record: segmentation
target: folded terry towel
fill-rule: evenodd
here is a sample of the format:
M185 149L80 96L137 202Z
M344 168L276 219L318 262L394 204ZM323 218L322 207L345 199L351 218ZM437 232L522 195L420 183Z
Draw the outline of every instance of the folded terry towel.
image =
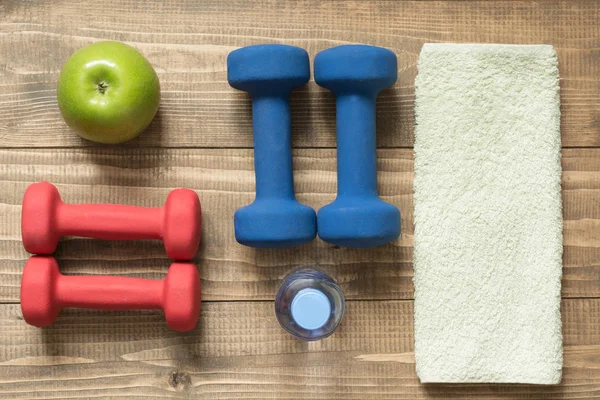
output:
M415 353L417 374L422 382L499 382L555 384L560 382L562 366L562 343L560 309L562 246L559 80L556 54L552 46L425 44L420 55L416 83L415 173L414 189L415 217L414 251L415 289Z

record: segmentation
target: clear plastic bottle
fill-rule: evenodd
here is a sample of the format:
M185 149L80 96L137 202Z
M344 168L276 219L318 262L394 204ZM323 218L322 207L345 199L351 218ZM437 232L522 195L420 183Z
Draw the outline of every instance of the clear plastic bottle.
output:
M282 327L291 334L299 339L307 341L319 340L330 336L339 325L343 317L345 309L345 299L341 289L332 278L319 269L312 267L304 267L293 270L285 277L277 292L275 303L275 310L277 318Z

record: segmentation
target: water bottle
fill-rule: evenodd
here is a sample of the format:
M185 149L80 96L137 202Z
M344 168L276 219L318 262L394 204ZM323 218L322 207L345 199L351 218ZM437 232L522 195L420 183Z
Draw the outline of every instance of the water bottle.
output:
M275 312L280 325L288 332L300 340L313 341L322 339L331 335L341 322L345 309L345 302L342 290L332 278L319 269L312 267L303 267L292 271L284 279L277 292L275 303Z

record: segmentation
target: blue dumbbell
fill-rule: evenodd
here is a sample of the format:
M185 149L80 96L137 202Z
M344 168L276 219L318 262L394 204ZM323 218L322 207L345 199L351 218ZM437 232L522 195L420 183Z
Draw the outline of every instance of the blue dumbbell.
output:
M290 91L308 82L310 75L310 65L307 52L301 48L284 45L267 44L246 47L231 52L227 59L228 83L233 87L250 93L252 99L254 139L254 158L256 182L256 197L253 203L237 210L234 216L235 235L238 242L248 246L260 248L277 248L293 246L313 240L316 236L316 215L313 209L297 202L294 192L292 169L291 138L291 124L289 100Z
M320 209L318 213L318 234L323 240L341 246L360 248L373 247L390 242L398 238L400 233L400 213L397 207L383 201L378 197L377 188L376 144L376 117L375 107L377 94L385 88L392 86L397 78L397 60L394 53L384 48L362 45L344 45L322 51L316 55L314 62L314 71L316 83L332 91L336 96L337 119L336 124L338 194L336 200Z

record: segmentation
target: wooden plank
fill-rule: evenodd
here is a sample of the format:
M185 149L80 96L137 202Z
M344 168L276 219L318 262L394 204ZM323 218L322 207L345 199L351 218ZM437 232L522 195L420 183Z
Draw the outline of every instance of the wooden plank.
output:
M253 153L249 150L219 149L190 150L176 149L48 149L44 150L0 150L0 212L4 219L0 227L0 302L18 302L21 267L28 256L22 248L20 240L20 206L25 189L32 182L46 180L57 184L65 202L111 202L161 207L169 191L176 187L190 187L198 192L203 205L204 227L202 248L197 259L203 280L205 300L271 300L281 279L292 266L315 264L332 274L341 284L347 297L353 299L409 299L413 297L412 270L413 206L412 201L412 152L408 150L380 150L378 154L379 188L383 198L399 207L403 217L402 237L394 243L373 249L349 249L332 247L318 239L306 245L281 250L256 250L236 244L233 232L233 214L237 208L251 202L254 197ZM563 155L564 245L563 297L600 297L600 219L600 149L564 149ZM60 244L57 254L62 270L68 274L116 274L160 279L170 264L159 241L113 242L70 237ZM295 184L299 200L317 209L334 199L336 190L335 151L330 149L294 151Z
M230 88L226 81L225 56L234 48L259 43L285 43L305 47L312 57L320 50L340 44L357 42L389 47L399 56L399 80L394 88L383 92L378 101L378 146L383 147L411 147L413 142L413 87L418 55L423 42L552 43L558 51L561 73L562 123L563 145L568 146L600 146L600 54L597 49L600 35L600 2L582 0L574 1L329 1L307 0L290 3L275 0L195 1L168 0L146 5L134 1L106 0L99 6L96 0L39 2L4 0L0 5L0 134L2 147L30 147L87 146L91 144L71 133L59 116L55 96L56 83L61 66L71 53L80 47L98 40L116 40L128 42L142 51L154 64L161 79L163 99L158 116L148 131L127 146L198 147L252 147L250 104L247 96ZM292 96L294 144L299 147L331 147L335 145L335 107L331 94L312 82Z
M600 299L563 300L562 309L565 348L562 385L553 386L525 385L420 385L414 371L412 301L386 301L348 302L346 315L338 331L329 339L311 343L297 341L282 331L275 319L272 302L205 303L199 328L186 334L175 333L166 329L162 316L154 312L103 312L67 309L53 326L42 330L28 326L23 322L18 305L0 305L0 397L14 399L37 398L53 399L110 397L129 398L222 399L439 399L443 398L512 399L596 399L600 397Z

